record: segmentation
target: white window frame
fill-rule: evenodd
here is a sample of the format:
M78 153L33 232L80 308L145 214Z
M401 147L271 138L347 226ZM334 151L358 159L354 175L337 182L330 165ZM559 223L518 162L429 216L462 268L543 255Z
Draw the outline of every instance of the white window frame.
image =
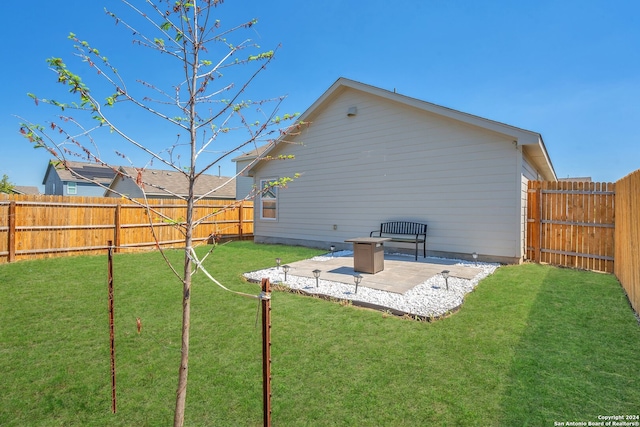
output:
M259 207L260 211L260 219L267 221L278 221L278 187L275 186L271 187L267 190L264 188L269 187L269 183L277 181L277 178L265 178L259 180L260 186L260 203ZM269 209L269 212L273 212L273 216L265 216L265 208L265 204L270 205L266 209Z
M67 185L67 194L70 195L76 195L77 193L77 183L75 182L68 182Z

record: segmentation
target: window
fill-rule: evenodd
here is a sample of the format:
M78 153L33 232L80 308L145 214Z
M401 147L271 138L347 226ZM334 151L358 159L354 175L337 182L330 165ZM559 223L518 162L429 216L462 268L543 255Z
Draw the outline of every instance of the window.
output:
M77 194L77 183L75 182L68 182L67 187L67 194L69 195L73 195Z
M260 203L260 213L261 219L272 220L277 220L277 187L271 185L270 183L274 181L274 180L265 179L260 181L261 194Z

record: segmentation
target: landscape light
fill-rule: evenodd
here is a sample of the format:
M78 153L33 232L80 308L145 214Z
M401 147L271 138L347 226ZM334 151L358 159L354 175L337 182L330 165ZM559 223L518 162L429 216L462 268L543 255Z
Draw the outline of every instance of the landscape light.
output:
M450 271L448 270L443 270L441 273L445 280L446 285L446 289L449 290L448 285L448 279Z
M357 293L358 287L358 286L361 282L363 277L362 276L358 274L359 275L354 275L355 289L355 293Z
M281 261L281 257L280 259L279 257L275 259L276 265L277 265L277 269L281 268L280 267Z
M318 287L319 283L319 278L321 271L322 270L317 269L312 271L313 274L316 279L316 287Z
M282 268L284 272L284 282L288 281L287 280L287 273L289 272L290 268L290 266L288 265L283 265Z

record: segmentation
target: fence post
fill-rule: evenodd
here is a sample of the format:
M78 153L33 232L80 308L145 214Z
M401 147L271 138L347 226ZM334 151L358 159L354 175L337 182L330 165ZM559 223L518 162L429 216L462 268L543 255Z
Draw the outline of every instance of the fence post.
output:
M529 225L527 239L529 248L528 252L531 260L539 262L540 258L540 208L539 204L541 203L540 196L540 181L529 181L528 186L528 216L527 221Z
M9 208L9 213L8 224L9 228L8 233L8 262L12 262L15 261L16 239L16 201L10 201Z
M114 240L115 252L118 253L120 252L120 243L121 234L120 230L121 224L121 202L119 199L115 207L114 228Z
M243 240L243 206L244 202L241 202L238 208L239 222L239 240Z

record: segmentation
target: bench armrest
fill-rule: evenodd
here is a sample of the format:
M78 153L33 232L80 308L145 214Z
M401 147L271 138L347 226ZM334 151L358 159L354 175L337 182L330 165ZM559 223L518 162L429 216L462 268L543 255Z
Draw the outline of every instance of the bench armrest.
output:
M379 230L375 230L371 232L370 233L370 237L374 237L374 233L377 233L377 236L380 237L381 237L381 231Z

